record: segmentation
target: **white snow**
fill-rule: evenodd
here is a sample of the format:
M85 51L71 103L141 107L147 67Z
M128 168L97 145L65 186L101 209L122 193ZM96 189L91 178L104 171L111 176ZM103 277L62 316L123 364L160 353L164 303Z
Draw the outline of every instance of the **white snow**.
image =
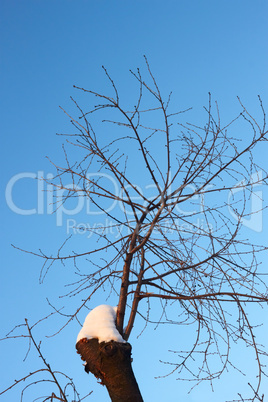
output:
M115 324L117 307L113 307L108 305L100 305L95 308L88 314L86 318L83 326L78 335L76 342L84 338L90 339L95 338L100 342L108 342L112 340L117 341L115 342L125 343L125 341L120 334L116 328Z

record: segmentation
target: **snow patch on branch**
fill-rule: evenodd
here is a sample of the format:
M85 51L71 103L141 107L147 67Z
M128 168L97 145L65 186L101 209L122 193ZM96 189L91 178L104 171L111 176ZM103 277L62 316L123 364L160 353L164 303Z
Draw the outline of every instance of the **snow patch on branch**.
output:
M115 324L116 318L117 307L113 307L108 305L100 305L95 308L88 314L86 318L83 326L78 335L76 342L84 338L90 339L95 338L100 342L108 342L112 340L122 343L126 342L122 337L116 328Z

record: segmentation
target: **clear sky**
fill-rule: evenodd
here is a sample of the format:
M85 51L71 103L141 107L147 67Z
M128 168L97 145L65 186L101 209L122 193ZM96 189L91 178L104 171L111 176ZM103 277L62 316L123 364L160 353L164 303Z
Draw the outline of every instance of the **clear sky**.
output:
M37 183L33 178L39 171L46 175L54 172L46 156L57 162L62 159L61 138L56 136L56 132L67 132L70 127L68 120L57 106L70 107L70 95L79 97L72 84L101 91L108 87L101 66L105 65L126 98L134 86L128 71L144 65L143 54L147 56L160 86L165 92L174 91L178 109L199 108L206 104L209 92L218 100L222 114L231 119L238 109L236 95L240 96L252 112L258 113L257 95L261 95L267 110L268 106L268 41L267 26L268 4L266 0L134 0L26 0L0 0L1 84L0 126L1 130L1 278L1 337L27 317L32 324L49 311L46 297L60 308L65 302L57 297L64 292L63 283L72 280L71 272L63 267L55 267L42 285L38 285L41 263L37 258L12 249L11 243L25 249L36 250L41 248L50 254L55 252L67 234L66 222L57 227L56 216L49 214L46 192L38 194ZM131 340L133 346L134 368L145 401L215 402L235 399L248 382L233 371L216 382L213 393L208 384L202 384L188 395L189 384L176 381L175 376L155 381L154 376L165 373L165 369L158 362L163 356L157 355L158 345L165 343L169 350L167 335L163 329L158 332L148 333ZM43 339L43 347L48 361L54 369L66 371L77 381L81 394L94 389L93 395L88 400L107 401L106 391L91 377L84 374L79 357L75 353L74 345L79 328L73 323L56 337ZM1 389L38 366L33 351L24 364L21 362L27 350L27 343L19 339L15 345L12 341L1 343ZM13 186L12 203L5 200L5 188L18 177L22 177ZM1 401L19 401L19 388L2 397ZM45 322L36 333L37 338L54 330ZM26 402L34 400L32 391L27 391ZM259 154L267 168L266 154ZM262 231L257 239L261 241L267 236ZM30 211L28 215L21 214L17 208ZM267 212L263 217L264 229L267 222ZM52 320L56 330L59 326L56 320ZM86 240L80 236L79 241L86 245ZM103 304L100 294L98 304ZM181 330L181 336L188 336Z

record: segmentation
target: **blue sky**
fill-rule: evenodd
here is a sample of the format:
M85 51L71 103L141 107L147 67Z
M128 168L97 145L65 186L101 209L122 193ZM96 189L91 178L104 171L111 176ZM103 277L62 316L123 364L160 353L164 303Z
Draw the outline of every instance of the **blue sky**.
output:
M267 2L263 0L192 1L162 1L54 0L30 0L24 1L2 0L0 5L1 77L1 161L2 165L1 186L1 237L2 251L1 288L1 337L26 317L33 323L49 311L46 297L61 306L58 296L64 292L64 283L72 280L72 272L58 265L42 285L38 284L41 262L34 257L14 250L11 244L30 250L44 249L49 254L56 251L66 235L66 226L56 226L56 216L47 212L47 194L44 193L44 212L25 215L15 213L5 199L4 190L14 175L23 174L24 179L17 182L12 193L14 204L23 209L37 209L37 184L31 177L39 171L47 175L54 172L46 156L56 162L62 160L61 139L54 133L70 131L69 122L58 107L72 108L69 96L81 97L73 88L73 84L101 91L108 88L101 66L105 65L127 100L135 88L128 70L144 66L143 54L147 55L160 87L166 93L173 91L179 110L193 106L198 112L207 101L209 92L218 100L222 115L231 120L238 110L237 94L254 114L259 114L257 95L261 95L264 105L268 106ZM208 384L203 384L188 395L189 384L177 382L173 376L159 381L153 378L165 371L158 361L163 355L156 356L155 348L168 337L164 330L160 330L158 338L156 332L133 338L134 369L146 401L163 401L163 391L167 401L204 402L233 400L247 382L234 373L225 374L215 385L213 394ZM79 327L72 325L57 337L44 339L43 344L49 362L57 370L68 368L70 376L77 380L81 394L93 389L95 394L88 400L107 400L106 391L91 378L82 372L80 359L75 355L74 344ZM36 364L33 353L21 364L28 346L20 339L15 346L9 342L0 344L5 360L1 370L1 388L22 376ZM35 334L41 338L44 333L54 333L46 321ZM12 394L1 397L3 401L19 400L19 389L15 389ZM266 151L260 150L259 157L267 167ZM257 236L260 242L267 237L264 231ZM81 236L75 242L87 245ZM264 229L267 221L267 212L263 217ZM243 349L238 349L235 353L243 355ZM14 346L14 354L6 349ZM265 338L261 329L260 333L263 343ZM27 402L34 396L29 392ZM58 329L57 320L51 321ZM95 302L102 304L101 296ZM39 212L43 208L39 200ZM182 331L181 336L188 336Z

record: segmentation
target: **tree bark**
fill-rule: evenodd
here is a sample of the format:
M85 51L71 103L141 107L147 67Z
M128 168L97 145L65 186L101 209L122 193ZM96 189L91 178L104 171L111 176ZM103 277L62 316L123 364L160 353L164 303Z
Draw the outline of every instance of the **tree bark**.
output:
M85 369L87 373L91 372L96 377L101 380L101 384L106 386L112 402L143 402L142 397L131 366L131 345L128 343L119 343L114 341L98 343L98 339L90 339L82 338L76 345L77 352L81 355L82 360L86 362Z

